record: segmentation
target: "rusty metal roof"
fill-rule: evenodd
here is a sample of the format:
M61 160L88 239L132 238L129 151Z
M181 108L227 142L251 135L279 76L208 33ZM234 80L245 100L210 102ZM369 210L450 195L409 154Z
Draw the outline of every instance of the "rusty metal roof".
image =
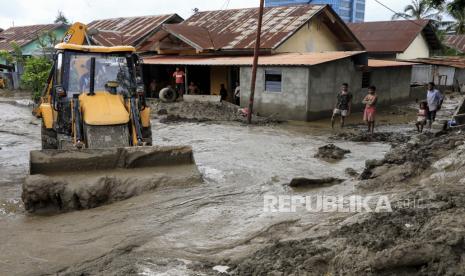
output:
M137 17L124 17L99 20L95 20L88 24L88 29L93 29L99 31L91 37L97 45L105 46L128 45L136 46L160 27L163 23L178 23L183 20L178 14L169 14L167 15L141 16Z
M12 27L7 29L0 33L0 50L11 51L13 50L11 43L14 42L18 44L19 46L23 46L37 39L42 32L50 31L66 26L62 24L42 24L40 25L33 25Z
M461 56L436 56L438 57L424 58L420 58L412 60L411 61L419 63L437 65L448 66L461 69L465 69L465 57Z
M286 53L264 56L260 56L259 59L258 64L262 66L311 66L350 57L365 53L362 51L346 51L344 52L333 52L311 53ZM144 64L165 65L192 65L215 66L251 66L253 61L253 56L203 56L199 55L195 56L156 55L152 56L144 57Z
M439 49L441 45L439 40L437 37L429 20L399 20L397 21L385 21L356 23L349 23L347 24L352 31L365 47L368 52L389 53L400 53L405 51L419 34L422 32L432 49Z
M418 63L409 62L385 60L369 59L368 60L368 67L376 68L389 67L395 67L412 66Z
M164 34L154 34L160 39L164 38L168 34L173 35L198 50L212 49L219 50L248 50L253 49L255 41L258 15L258 8L247 8L243 9L234 9L199 12L195 14L182 23L171 25L165 25L163 29ZM332 32L336 32L342 43L351 43L356 45L352 50L363 50L363 47L343 22L328 5L297 5L293 6L266 7L264 10L261 43L260 47L263 49L274 49L278 47L315 16L325 14L324 22L331 23ZM150 45L145 45L142 50L148 51L152 50Z
M444 44L448 47L449 47L458 51L461 53L465 53L465 35L446 35L444 40Z

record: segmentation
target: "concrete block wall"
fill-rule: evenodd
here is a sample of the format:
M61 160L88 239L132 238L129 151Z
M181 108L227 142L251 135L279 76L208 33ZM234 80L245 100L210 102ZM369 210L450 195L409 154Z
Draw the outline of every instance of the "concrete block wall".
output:
M307 67L259 67L257 71L257 78L254 101L254 112L263 116L273 116L280 119L287 120L296 120L305 121L307 118L307 109L308 81L309 75ZM265 69L276 70L282 72L282 92L269 92L265 91ZM241 106L246 107L249 102L251 75L252 67L241 67L240 71L241 93Z
M349 90L353 95L354 111L361 108L361 102L364 95L361 88L362 84L362 72L358 70L350 58L340 60L310 67L309 72L309 88L307 116L307 120L312 120L330 117L337 101L337 95L340 91L342 83L349 83Z
M375 85L377 87L378 101L378 105L383 106L391 105L392 104L409 100L410 96L410 83L412 72L412 67L408 66L403 66L399 67L392 67L372 68L371 77L371 85Z
M254 105L254 112L264 116L272 116L285 120L292 120L307 121L330 117L335 106L342 83L348 83L350 91L353 95L353 112L364 110L362 102L367 93L367 88L362 88L362 82L363 72L355 66L351 58L339 60L309 67L259 67L257 74L257 80ZM410 96L411 67L386 67L382 68L372 68L370 84L377 86L380 106L408 100ZM282 71L282 92L265 92L265 68ZM251 67L241 67L240 73L241 87L241 106L246 107L249 101L251 76Z

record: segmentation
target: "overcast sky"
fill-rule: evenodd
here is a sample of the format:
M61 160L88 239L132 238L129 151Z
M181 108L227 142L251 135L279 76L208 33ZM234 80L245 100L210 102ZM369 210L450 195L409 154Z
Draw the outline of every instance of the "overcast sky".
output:
M177 13L184 18L190 17L193 8L197 8L201 10L214 10L228 8L232 8L255 7L259 5L259 0L0 0L0 27L5 29L13 25L17 26L33 24L52 23L59 9L73 22L76 21L87 23L95 19L102 19L106 18ZM373 0L366 0L366 21L389 20L393 13L381 6ZM379 0L398 12L411 1L408 0Z

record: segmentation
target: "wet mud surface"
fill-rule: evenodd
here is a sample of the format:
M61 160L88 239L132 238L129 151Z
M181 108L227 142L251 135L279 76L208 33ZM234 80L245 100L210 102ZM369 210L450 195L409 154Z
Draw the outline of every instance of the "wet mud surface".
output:
M225 259L235 259L251 253L275 240L307 233L323 231L347 215L298 213L292 214L269 214L263 212L263 195L268 194L305 194L307 190L294 190L287 185L295 177L321 178L334 177L345 179L343 183L311 190L334 194L348 194L353 192L355 182L344 173L348 167L362 173L367 155L380 159L389 150L390 146L376 143L367 144L342 141L336 145L353 150L342 162L330 163L314 158L318 148L328 143L328 132L317 127L292 125L266 127L258 126L247 127L237 123L224 124L190 123L161 124L154 121L154 143L161 146L192 145L195 159L204 180L202 184L161 187L154 192L90 210L51 215L29 215L25 212L20 199L22 182L28 173L29 151L40 148L38 120L32 118L29 108L8 103L0 103L0 142L1 183L0 242L0 274L33 275L59 272L73 275L82 273L97 274L132 274L149 275L162 272L171 275L198 273L205 274L215 273L208 264L217 265Z
M446 177L445 172L463 166L447 156L452 149L444 149L440 155L431 158L422 171L405 177L402 171L385 178L385 166L401 166L405 163L387 162L384 157L391 148L390 141L370 142L333 138L346 130L330 131L328 122L282 124L267 126L245 126L239 123L222 123L180 122L165 124L153 120L154 144L162 146L191 145L203 179L202 183L158 187L155 191L94 209L50 215L30 215L25 212L20 199L22 182L28 173L29 151L40 148L40 123L31 116L29 108L9 102L0 102L0 246L0 275L40 275L44 274L77 275L215 275L227 265L233 273L264 275L306 271L318 275L333 271L364 272L374 266L379 271L392 272L394 268L405 266L420 268L434 256L428 255L432 245L410 240L407 234L411 227L429 238L434 231L442 251L457 259L457 248L461 245L460 211L446 206L461 206L455 190L451 186L450 194L444 194L434 177ZM397 180L400 174L408 183L422 179L418 192L437 195L428 204L442 207L425 215L421 222L416 214L395 210L400 213L374 215L345 213L313 213L300 209L296 212L280 213L264 212L264 195L373 195L386 194L399 201L408 191ZM319 148L330 143L350 151L341 161L330 162L314 157ZM333 177L344 181L329 186L294 189L288 185L294 178L325 179ZM406 260L403 264L383 259L380 254L402 255L398 252L412 252L413 247L424 253L421 258ZM452 231L456 242L445 246L443 233L452 233L440 227L443 218L458 231ZM386 183L393 183L389 189L379 191L375 181L378 177ZM386 233L386 239L398 232L400 238L394 241L382 241L379 233ZM387 132L394 130L402 132L403 128L393 125L380 127L380 131ZM369 169L365 168L366 160L385 160L373 163ZM359 132L359 128L354 122L349 131ZM412 242L401 247L401 238ZM364 180L357 180L356 174L364 174ZM441 212L451 212L449 217L441 216ZM446 266L450 263L440 260L441 267ZM354 267L347 267L349 263L359 263ZM429 176L423 179L424 172L429 172ZM377 254L384 249L392 251ZM406 224L413 225L405 230Z
M392 212L370 213L362 214L355 220L350 218L335 227L326 235L294 241L278 242L272 246L266 247L232 265L235 275L365 275L465 275L465 156L464 133L460 132L427 134L414 137L407 143L394 148L380 161L369 161L355 191L376 192L383 192L390 195Z

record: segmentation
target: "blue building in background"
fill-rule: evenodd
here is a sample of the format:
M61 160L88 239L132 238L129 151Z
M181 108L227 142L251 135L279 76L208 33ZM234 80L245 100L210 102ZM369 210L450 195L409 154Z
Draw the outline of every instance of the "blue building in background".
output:
M265 5L270 7L273 6L289 5L302 4L329 4L342 19L346 22L363 22L365 15L365 0L265 0Z

